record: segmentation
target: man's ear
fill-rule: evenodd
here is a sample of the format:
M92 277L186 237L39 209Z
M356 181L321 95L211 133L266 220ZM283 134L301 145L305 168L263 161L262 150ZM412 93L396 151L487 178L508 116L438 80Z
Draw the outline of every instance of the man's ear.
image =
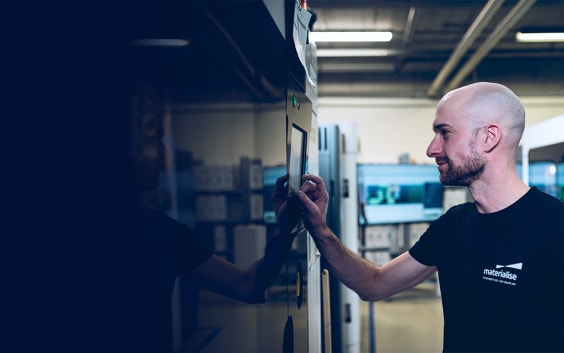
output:
M495 124L492 124L487 126L486 133L486 137L484 141L484 151L489 153L490 152L500 143L502 136L502 130L500 126Z

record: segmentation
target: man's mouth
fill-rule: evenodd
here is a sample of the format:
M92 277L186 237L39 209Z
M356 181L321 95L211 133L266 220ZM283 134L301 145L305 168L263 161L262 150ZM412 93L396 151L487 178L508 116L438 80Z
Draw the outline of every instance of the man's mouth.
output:
M436 159L436 163L438 166L439 173L440 172L446 171L446 170L448 167L448 159L443 158L441 159Z

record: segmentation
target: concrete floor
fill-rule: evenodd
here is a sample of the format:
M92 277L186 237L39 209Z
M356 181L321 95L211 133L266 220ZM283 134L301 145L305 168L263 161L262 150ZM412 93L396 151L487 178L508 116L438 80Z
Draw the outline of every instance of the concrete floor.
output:
M443 322L441 301L437 294L433 283L424 283L412 289L398 294L387 300L373 303L360 302L361 319L361 353L422 353L442 351ZM206 345L195 350L183 350L183 352L228 353L249 353L254 352L259 353L282 352L282 339L288 303L282 300L279 304L272 303L267 306L251 306L229 300L220 296L206 294L201 300L205 303L200 313L200 324L212 333ZM307 352L307 319L294 309L295 352ZM372 306L375 336L369 335L369 311ZM374 339L375 346L371 346L371 339Z
M441 299L436 295L435 287L423 284L415 288L396 295L390 299L373 303L374 323L375 334L373 338L375 342L375 351L371 350L369 327L369 314L370 304L362 301L360 309L362 318L361 353L419 353L442 352L443 322Z

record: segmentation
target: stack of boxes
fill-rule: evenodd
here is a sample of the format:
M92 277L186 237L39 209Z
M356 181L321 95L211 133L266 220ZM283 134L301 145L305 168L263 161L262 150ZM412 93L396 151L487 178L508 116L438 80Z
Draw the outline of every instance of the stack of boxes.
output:
M391 254L390 249L395 238L397 238L397 226L393 225L369 225L371 226L366 226L364 234L364 244L363 249L365 258L378 266L382 266L391 260Z
M238 222L259 221L263 219L263 194L262 163L258 160L251 161L247 158L241 158L241 165L231 166L215 166L199 165L194 168L194 189L196 193L195 210L197 222Z
M364 229L364 242L362 248L363 253L365 258L378 266L382 266L388 262L394 257L406 251L417 242L420 236L425 232L429 225L429 222L415 222L413 223L402 223L378 225L367 225Z
M264 223L263 184L263 167L260 160L252 160L246 157L241 157L239 165L198 165L193 168L193 179L195 195L195 219L201 229L208 229L212 234L214 251L241 266L245 267L262 257L267 237Z

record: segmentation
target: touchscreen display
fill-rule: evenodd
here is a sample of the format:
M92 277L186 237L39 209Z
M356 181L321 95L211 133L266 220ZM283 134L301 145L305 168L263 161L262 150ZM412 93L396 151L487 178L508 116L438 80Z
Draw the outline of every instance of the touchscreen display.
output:
M288 169L289 178L288 183L288 194L293 195L298 190L302 183L302 176L305 172L305 153L306 133L296 125L292 123L291 135L291 139Z

